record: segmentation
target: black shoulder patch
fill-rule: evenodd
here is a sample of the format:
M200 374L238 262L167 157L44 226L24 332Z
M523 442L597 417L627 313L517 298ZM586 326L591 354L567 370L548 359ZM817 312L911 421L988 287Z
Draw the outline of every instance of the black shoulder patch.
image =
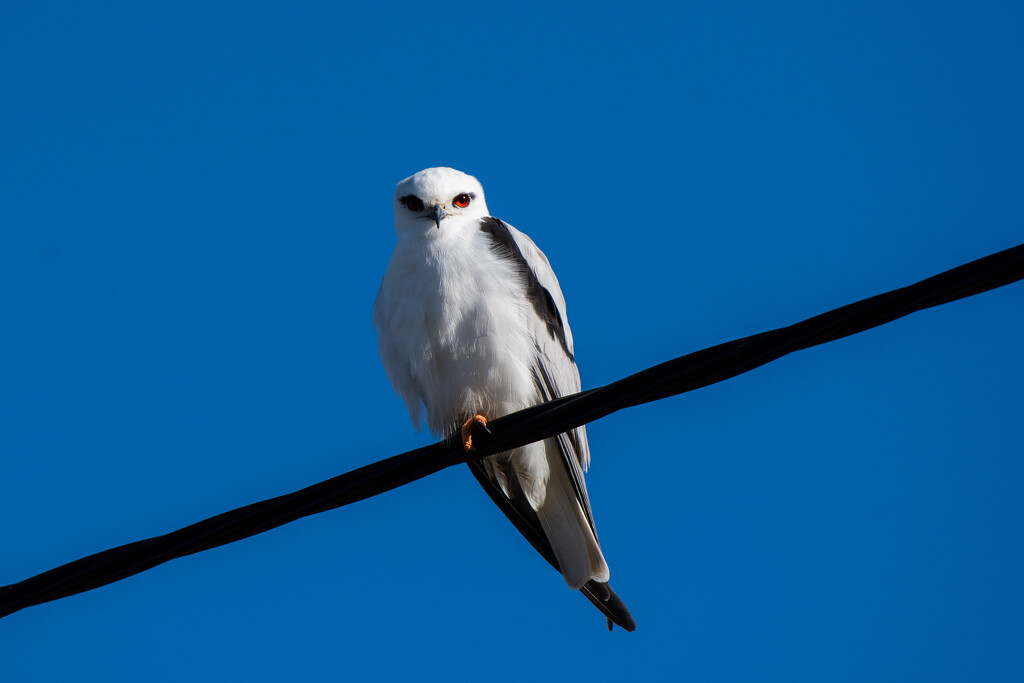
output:
M505 223L499 219L492 217L486 217L480 220L480 230L491 238L495 251L502 257L513 261L523 275L525 292L537 315L543 320L552 339L557 340L570 360L574 362L574 357L568 346L562 320L549 291L542 286L527 262Z

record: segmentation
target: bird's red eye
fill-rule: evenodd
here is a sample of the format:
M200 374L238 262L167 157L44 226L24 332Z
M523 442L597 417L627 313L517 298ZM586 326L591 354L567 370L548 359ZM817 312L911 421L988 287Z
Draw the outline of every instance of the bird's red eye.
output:
M416 212L423 210L424 205L421 199L413 195L409 195L405 197L402 197L399 201L405 205L408 210Z
M471 200L471 196L467 193L463 193L456 196L453 200L454 205L459 208L465 208L469 205Z

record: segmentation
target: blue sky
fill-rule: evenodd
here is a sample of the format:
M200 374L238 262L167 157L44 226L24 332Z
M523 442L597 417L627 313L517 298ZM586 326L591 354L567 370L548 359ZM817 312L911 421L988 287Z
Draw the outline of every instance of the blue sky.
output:
M566 295L584 387L597 386L683 353L795 321L1024 242L1024 12L1012 2L518 4L513 8L395 2L378 10L364 4L3 4L0 25L0 585L93 552L172 530L222 511L298 488L432 440L413 430L379 363L369 312L393 245L391 197L395 182L425 166L450 165L480 177L492 212L531 235L551 259ZM1014 285L799 354L715 386L591 424L591 498L614 584L638 621L637 633L605 633L603 619L534 553L460 466L378 497L0 620L0 677L10 681L295 679L580 680L1022 680L1024 635L1023 285Z

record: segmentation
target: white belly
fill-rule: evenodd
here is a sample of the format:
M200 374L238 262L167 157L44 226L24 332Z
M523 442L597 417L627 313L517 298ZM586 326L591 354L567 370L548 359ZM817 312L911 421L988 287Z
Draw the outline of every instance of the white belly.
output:
M405 399L415 422L418 411L412 403L421 404L426 408L428 426L435 434L444 435L478 411L492 419L538 402L533 373L535 348L528 316L530 312L523 290L521 277L507 260L496 258L487 247L486 236L478 233L405 250L397 248L382 285L377 308L389 311L388 318L376 320L380 333L382 358L395 387Z

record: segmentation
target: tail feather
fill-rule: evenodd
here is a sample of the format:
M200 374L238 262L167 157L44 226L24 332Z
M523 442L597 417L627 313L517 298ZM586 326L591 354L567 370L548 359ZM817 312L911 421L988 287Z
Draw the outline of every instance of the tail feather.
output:
M545 535L555 555L557 563L567 584L574 589L579 589L590 580L606 584L609 578L609 570L597 540L577 498L572 484L564 467L552 466L550 470L543 504L535 509ZM544 444L550 448L552 444Z
M467 464L472 473L492 500L546 561L557 570L561 571L553 549L548 541L537 514L528 503L524 495L514 490L516 484L514 476L507 484L512 490L508 492L502 490L482 461L470 459ZM613 623L630 632L635 631L636 623L625 604L611 588L607 581L599 581L591 579L585 582L578 590L606 617L610 630Z

